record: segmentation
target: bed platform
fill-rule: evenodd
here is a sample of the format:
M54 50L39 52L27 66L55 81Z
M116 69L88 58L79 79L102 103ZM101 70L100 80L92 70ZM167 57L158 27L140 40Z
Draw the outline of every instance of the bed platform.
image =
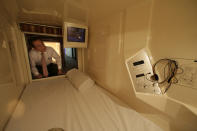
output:
M56 128L62 129L65 131L162 131L159 127L135 111L131 109L125 107L124 104L119 101L113 96L107 93L96 84L92 87L87 89L84 91L80 91L73 87L73 84L66 78L57 78L57 79L38 81L34 82L28 86L25 90L21 99L17 106L15 111L7 126L6 131L47 131L51 129Z

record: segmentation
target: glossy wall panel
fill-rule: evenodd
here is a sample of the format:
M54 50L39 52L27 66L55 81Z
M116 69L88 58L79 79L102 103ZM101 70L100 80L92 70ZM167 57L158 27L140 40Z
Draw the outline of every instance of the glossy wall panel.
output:
M147 44L149 39L150 25L150 20L152 8L152 2L147 0L145 1L140 3L139 2L137 6L134 5L129 8L127 8L125 12L124 29L124 53L125 59L132 56L133 55L138 51L143 48L145 48Z
M24 56L22 50L22 45L20 40L20 36L18 32L18 29L15 22L15 17L17 16L13 15L17 12L16 7L12 9L9 5L11 1L2 1L1 5L6 7L5 8L1 8L0 11L0 130L3 130L3 128L14 110L17 103L19 97L22 91L25 86L25 69L23 65L24 61ZM10 7L9 10L8 9L7 11L8 7Z
M96 79L100 80L100 83L105 83L105 86L110 87L108 88L113 87L113 92L115 93L119 91L120 90L116 87L119 87L121 83L118 79L122 68L119 68L123 62L123 56L122 51L123 49L121 39L122 39L121 28L121 17L122 17L121 13L118 14L113 16L108 19L107 17L106 20L102 22L102 21L97 24L91 26L90 30L91 38L90 42L92 43L87 50L87 54L88 64L93 66L88 67L88 72L89 72L93 73L91 75Z
M193 59L197 58L196 50L197 46L197 36L196 38L197 32L197 1L195 0L159 0L161 1L156 0L154 3L153 14L151 26L151 30L152 38L151 42L149 46L153 55L154 55L155 59L157 59L163 57L170 57L189 58L193 58Z

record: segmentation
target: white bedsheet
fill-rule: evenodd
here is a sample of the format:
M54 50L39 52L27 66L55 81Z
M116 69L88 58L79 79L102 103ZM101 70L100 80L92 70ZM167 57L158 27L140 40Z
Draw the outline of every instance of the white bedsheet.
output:
M80 92L75 89L67 79L63 78L57 78L59 79L42 81L33 83L29 86L28 86L23 95L20 103L18 104L13 116L7 126L6 131L48 131L48 129L57 127L58 128L62 128L66 131L161 131L161 129L153 123L142 116L133 110L123 107L117 104L113 101L96 86L92 88L90 88L84 92Z

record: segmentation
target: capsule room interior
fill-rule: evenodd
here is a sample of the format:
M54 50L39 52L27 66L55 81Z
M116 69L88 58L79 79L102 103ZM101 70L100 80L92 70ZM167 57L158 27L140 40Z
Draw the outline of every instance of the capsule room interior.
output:
M26 33L21 28L20 24L28 23L56 27L63 29L63 23L68 22L88 26L88 43L87 48L76 48L77 54L78 69L89 76L104 90L117 98L127 106L125 108L135 110L139 114L165 131L197 131L197 70L196 65L197 55L196 51L197 47L197 0L55 0L1 0L0 3L0 68L0 130L12 129L10 127L14 123L12 119L14 115L17 105L25 93L28 86L35 83L51 81L64 78L64 75L53 78L46 78L42 80L33 80L31 76L31 70L29 65L26 41ZM178 64L179 68L181 64L186 66L177 70L182 70L183 77L176 78L178 83L171 83L170 88L161 94L149 93L144 92L135 88L135 81L132 81L132 69L128 66L128 62L138 54L141 50L145 50L152 65L160 59L174 59ZM23 116L28 108L22 107L18 117ZM16 126L14 131L24 131ZM58 37L64 38L64 33ZM29 127L29 131L32 128L30 123ZM182 81L182 85L178 82ZM128 120L127 122L132 125ZM36 33L42 35L42 33Z

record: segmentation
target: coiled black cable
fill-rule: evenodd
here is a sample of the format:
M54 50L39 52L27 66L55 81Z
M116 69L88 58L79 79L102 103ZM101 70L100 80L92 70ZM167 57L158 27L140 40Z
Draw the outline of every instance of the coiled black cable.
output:
M157 61L153 66L153 71L154 77L158 77L156 78L155 78L158 82L158 84L162 84L166 82L171 84L172 83L177 83L178 81L175 76L177 72L178 68L178 65L176 61L175 60L167 59L161 59ZM164 77L162 81L161 80L160 81L161 77L159 78L156 72L156 68L160 62L161 64L162 62L166 62L166 63L163 69L163 77ZM172 79L175 78L175 81L172 82ZM166 69L168 70L166 75Z

